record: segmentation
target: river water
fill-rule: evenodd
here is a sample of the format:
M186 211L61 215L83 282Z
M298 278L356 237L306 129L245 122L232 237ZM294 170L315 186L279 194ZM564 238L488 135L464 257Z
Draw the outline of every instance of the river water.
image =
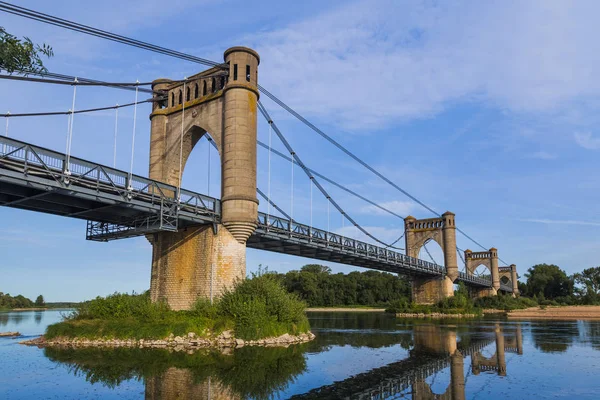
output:
M365 399L538 399L542 398L600 399L600 322L576 321L533 321L515 322L503 320L453 321L432 322L397 319L381 313L330 313L308 313L316 339L310 343L282 348L241 348L229 352L199 351L192 354L162 350L56 350L22 346L19 339L0 338L0 399L288 399L326 399L330 398ZM28 339L43 333L47 325L59 321L64 311L0 312L0 331L19 331Z

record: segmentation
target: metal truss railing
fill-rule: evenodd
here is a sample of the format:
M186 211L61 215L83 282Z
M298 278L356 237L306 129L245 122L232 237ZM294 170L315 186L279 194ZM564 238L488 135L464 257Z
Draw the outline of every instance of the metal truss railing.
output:
M67 189L75 192L82 191L93 194L95 198L108 200L119 203L133 203L143 206L149 214L148 219L159 217L158 226L167 230L177 229L177 221L183 219L192 222L210 222L217 223L220 219L220 200L187 190L178 191L177 187L88 161L73 157L67 158L65 154L4 137L0 137L0 165L1 175L8 177L18 177L25 180L60 189ZM128 221L122 221L121 225L133 227L139 226L139 217ZM115 233L120 228L114 227Z
M95 199L103 199L113 202L139 206L138 210L144 210L139 216L121 221L89 221L87 228L87 238L91 240L109 240L137 236L160 231L176 231L181 220L191 223L219 223L221 207L218 199L182 189L143 177L74 157L67 158L65 154L9 138L0 137L0 177L17 177L28 184L32 181L42 185L77 192L85 192L93 195ZM307 244L312 247L328 249L346 255L360 257L420 273L432 275L444 275L446 269L442 266L378 246L264 213L259 213L257 234L268 233ZM460 272L459 280L490 287L491 281ZM512 291L511 287L503 290Z
M338 252L367 258L405 269L410 269L414 271L434 275L445 275L445 267L403 254L378 246L316 228L287 219L259 212L258 217L258 230L302 242L313 247L328 249L334 249ZM492 281L460 272L459 280L483 286L492 287Z
M492 285L492 281L491 279L487 279L473 275L460 271L459 272L459 278L461 281L474 283L479 284L483 286L487 286L491 287Z
M312 246L336 251L336 252L368 258L374 260L380 261L403 268L408 267L417 271L427 273L434 275L441 275L445 273L445 268L439 265L405 255L388 249L347 237L315 228L287 219L259 212L258 217L258 231L267 232L278 236L296 240Z
M508 292L512 293L513 291L513 287L510 285L502 284L501 282L500 287L500 289L506 292Z

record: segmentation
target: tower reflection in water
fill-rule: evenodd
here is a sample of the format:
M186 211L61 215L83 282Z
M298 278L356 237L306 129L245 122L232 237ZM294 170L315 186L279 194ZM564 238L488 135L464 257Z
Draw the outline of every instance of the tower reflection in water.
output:
M92 383L101 382L110 387L117 387L122 381L134 378L143 378L145 382L145 400L201 399L214 400L253 398L258 399L272 398L291 388L290 384L306 371L307 353L324 352L338 343L330 337L326 340L285 348L243 348L228 352L200 351L191 354L161 350L119 349L110 350L92 349L79 350L69 349L46 349L46 355L53 360L69 365L74 374L82 374ZM397 339L406 348L410 348L407 358L292 397L294 399L325 399L330 398L363 399L409 398L422 400L431 399L465 399L465 360L470 357L471 380L481 373L495 373L503 377L507 375L506 352L523 355L521 325L444 325L420 323L406 327L412 330L412 347L409 332ZM432 376L449 368L451 381L444 392L436 394L428 382ZM366 343L367 347L389 346L389 335L384 343ZM356 338L358 346L365 346L363 338ZM489 357L484 356L485 351L496 353ZM343 343L348 344L349 338L345 336Z

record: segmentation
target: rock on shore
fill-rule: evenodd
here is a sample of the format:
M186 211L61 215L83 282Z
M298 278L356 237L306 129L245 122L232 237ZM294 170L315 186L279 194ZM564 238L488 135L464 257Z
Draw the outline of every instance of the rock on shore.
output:
M112 348L120 347L139 348L165 348L177 350L191 350L203 348L231 348L247 346L286 347L292 344L304 343L313 340L316 336L311 332L305 333L298 335L293 335L285 334L278 337L268 338L256 340L245 340L233 337L232 331L224 331L219 336L212 338L199 337L194 333L190 332L185 337L171 335L164 339L97 339L75 338L60 337L47 340L44 336L31 340L24 341L19 343L25 345L43 347L66 347L81 348L85 347Z
M397 313L395 317L408 318L474 318L478 316L475 314L455 314L433 313L428 314L422 313Z

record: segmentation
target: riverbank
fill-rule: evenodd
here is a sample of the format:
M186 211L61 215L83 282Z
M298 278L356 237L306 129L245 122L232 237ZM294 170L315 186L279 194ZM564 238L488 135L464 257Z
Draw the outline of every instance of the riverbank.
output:
M303 333L296 335L284 334L280 336L254 340L245 340L233 337L233 331L225 331L215 337L198 337L193 331L184 336L176 336L172 334L163 339L125 339L99 338L95 339L60 337L49 339L43 336L30 340L20 342L20 344L42 348L48 347L69 348L157 348L169 348L178 351L211 348L237 348L247 346L284 347L294 344L306 343L314 339L315 335L311 332Z
M559 320L600 320L600 306L549 306L544 308L534 307L521 310L515 310L507 313L507 317L510 319L536 319Z

